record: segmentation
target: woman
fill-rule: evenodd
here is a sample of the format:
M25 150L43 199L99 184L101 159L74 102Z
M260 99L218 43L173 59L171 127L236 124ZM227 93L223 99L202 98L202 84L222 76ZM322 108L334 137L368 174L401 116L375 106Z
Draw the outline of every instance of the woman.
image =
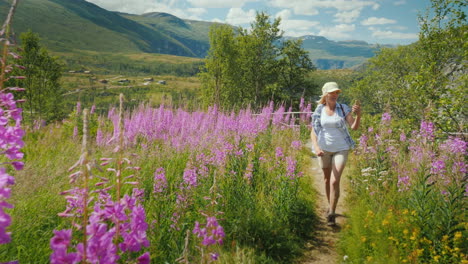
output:
M358 129L360 123L361 113L360 105L356 104L352 106L352 111L347 105L336 103L341 91L336 82L326 82L322 89L322 94L317 107L312 117L313 128L311 132L311 137L312 143L315 153L318 157L319 163L323 171L326 191L329 207L327 214L327 224L331 226L335 224L335 211L340 194L340 179L347 160L349 150L353 148L355 144L351 137L347 128L347 124L354 130ZM354 118L351 112L355 114L357 118Z

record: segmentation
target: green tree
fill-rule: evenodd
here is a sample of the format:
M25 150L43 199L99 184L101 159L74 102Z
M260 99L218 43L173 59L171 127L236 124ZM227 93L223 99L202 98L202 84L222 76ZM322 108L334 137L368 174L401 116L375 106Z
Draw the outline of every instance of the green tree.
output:
M247 99L255 105L264 104L273 99L271 91L268 88L274 85L278 81L279 67L279 63L277 59L280 55L280 49L277 44L278 40L282 37L282 33L279 28L281 19L277 18L271 23L268 14L262 13L257 13L255 21L251 25L251 30L241 29L239 38L240 40L240 68L243 73L243 88L246 92Z
M275 96L275 100L287 100L293 98L308 97L312 96L314 91L309 88L313 86L306 77L309 72L316 69L311 60L308 56L308 52L302 49L302 40L287 40L282 43L281 52L282 56L279 60L279 80L278 80L280 87L283 87L283 92L280 96Z
M237 85L233 82L238 79L238 70L237 66L238 50L236 46L235 34L233 29L231 26L223 24L216 24L210 28L209 36L211 49L209 50L204 67L206 71L201 71L200 75L202 82L202 87L205 104L213 103L217 105L225 106L226 103L231 101L238 96Z
M418 45L420 55L423 61L417 75L412 79L415 89L419 93L424 94L429 105L427 115L431 117L439 128L446 132L456 131L463 132L467 132L465 126L467 118L467 113L466 104L468 97L466 92L468 87L467 67L468 53L468 42L466 41L468 33L468 29L466 13L467 2L458 0L432 0L430 8L424 16L420 15L421 30Z
M213 27L210 31L210 49L204 67L200 73L205 101L228 107L252 105L255 107L265 105L269 100L296 101L307 92L308 81L305 77L310 71L315 69L307 54L301 47L301 41L289 41L281 42L282 33L279 27L281 20L278 18L271 21L269 15L257 12L256 19L251 25L251 30L240 28L236 34L231 27L226 25Z
M21 35L21 49L19 53L21 57L18 63L26 68L21 72L26 78L22 80L16 80L18 86L26 88L25 95L26 102L24 106L24 117L32 123L35 120L43 120L48 121L60 120L65 116L63 95L64 91L60 84L60 80L62 73L62 66L58 61L58 59L49 55L47 50L40 46L40 39L38 35L30 31Z
M364 73L350 89L352 95L362 101L366 111L373 113L379 113L389 109L400 118L407 119L415 125L418 125L421 119L431 119L441 131L450 132L466 132L465 124L467 119L466 105L467 97L467 70L466 66L468 46L466 41L467 29L465 9L466 1L446 0L431 0L431 7L425 16L420 16L421 30L418 42L411 45L390 49L384 49L375 57L370 60Z

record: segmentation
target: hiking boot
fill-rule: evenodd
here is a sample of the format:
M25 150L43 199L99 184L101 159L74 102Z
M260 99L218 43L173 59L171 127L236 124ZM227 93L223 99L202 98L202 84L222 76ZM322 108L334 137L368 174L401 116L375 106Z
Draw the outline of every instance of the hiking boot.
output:
M327 225L330 226L335 226L336 224L335 220L336 216L333 214L328 214L327 217Z

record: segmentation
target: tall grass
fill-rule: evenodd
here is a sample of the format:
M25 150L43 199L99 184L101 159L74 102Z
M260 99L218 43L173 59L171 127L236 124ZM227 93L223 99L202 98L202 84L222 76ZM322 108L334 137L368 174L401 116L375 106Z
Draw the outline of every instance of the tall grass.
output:
M188 263L207 263L216 260L221 263L288 263L301 252L303 243L309 237L315 216L313 209L314 203L310 178L306 173L309 151L304 146L307 139L306 124L296 127L288 126L296 121L289 116L272 114L284 112L284 106L275 110L272 105L264 108L258 116L247 109L234 113L225 113L213 108L205 112L200 111L188 112L183 109L157 108L142 105L132 112L126 112L123 116L124 131L119 133L119 114L112 109L107 116L91 115L89 124L93 143L90 147L89 161L115 157L116 139L123 135L122 160L130 160L132 164L122 167L122 173L129 184L122 185L120 196L131 195L135 186L144 191L142 204L146 213L147 233L151 261L155 263L173 263L177 261ZM26 169L17 174L18 183L15 187L13 200L16 205L11 214L15 220L11 228L14 240L0 251L0 261L16 258L22 263L46 263L53 251L49 248L49 240L54 237L54 230L69 229L72 223L69 219L62 219L56 215L65 210L67 203L59 193L72 187L69 181L67 168L75 163L80 154L80 135L73 134L73 121L64 125L58 124L28 132L26 140ZM111 171L95 172L90 186L91 190L98 190L103 187L91 187L102 178L108 178L110 187L116 178ZM126 166L140 169L132 176L125 170ZM107 191L113 197L119 196L114 188ZM71 240L70 248L78 245L79 241ZM128 259L129 255L120 255L121 260ZM109 229L116 224L108 223Z
M360 137L360 145L356 152L351 182L350 207L350 222L343 232L341 248L347 263L467 263L466 253L468 249L466 213L467 179L466 175L468 167L466 163L467 142L459 138L451 137L436 138L436 132L432 122L422 121L419 130L405 131L397 120L392 120L390 113L384 113L376 129L372 127Z

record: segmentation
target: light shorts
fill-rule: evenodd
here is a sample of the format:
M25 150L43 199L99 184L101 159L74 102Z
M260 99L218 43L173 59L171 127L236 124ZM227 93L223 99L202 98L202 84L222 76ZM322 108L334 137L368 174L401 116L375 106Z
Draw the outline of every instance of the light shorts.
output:
M322 169L329 168L331 168L332 164L334 164L337 166L345 166L346 163L348 158L348 154L349 150L342 150L344 151L332 152L324 151L323 150L324 154L323 156L318 156L318 160L319 164Z

